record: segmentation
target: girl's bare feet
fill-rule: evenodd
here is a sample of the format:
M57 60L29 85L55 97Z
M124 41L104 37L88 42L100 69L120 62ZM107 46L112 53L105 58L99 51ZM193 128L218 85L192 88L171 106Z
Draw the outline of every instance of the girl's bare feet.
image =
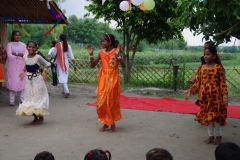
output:
M38 120L36 120L34 119L33 121L28 124L32 124L30 125L35 124L36 124Z
M99 129L99 132L104 132L108 127L105 123L102 128Z
M216 141L215 139L214 145L220 145L221 144L222 136L216 136Z
M36 124L38 120L38 116L37 118L36 114L33 114L34 118L32 122L28 123L31 124Z
M37 124L41 124L44 120L44 119L41 115L36 123Z
M110 132L116 132L116 127L114 123L112 126L111 124L111 128Z
M205 144L213 143L214 139L214 136L209 136L209 138L203 142L207 143Z

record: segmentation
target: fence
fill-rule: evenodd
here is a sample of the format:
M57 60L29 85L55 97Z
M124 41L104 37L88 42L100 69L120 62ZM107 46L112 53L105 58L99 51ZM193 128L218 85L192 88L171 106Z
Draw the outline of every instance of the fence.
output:
M130 84L137 86L145 86L160 87L172 89L185 89L189 86L188 82L191 78L192 74L196 72L197 68L189 68L184 65L175 68L172 66L168 67L148 66L133 66L131 73ZM76 59L77 65L78 70L74 72L73 68L70 68L69 73L69 83L91 83L96 82L95 78L98 72L99 65L92 69L90 66L89 60L81 59L77 60ZM225 69L226 76L227 80L228 90L233 93L240 93L239 85L240 87L240 69L232 68L234 69ZM123 77L123 73L122 69L119 69L121 78ZM48 80L51 80L51 74L52 73L48 72Z

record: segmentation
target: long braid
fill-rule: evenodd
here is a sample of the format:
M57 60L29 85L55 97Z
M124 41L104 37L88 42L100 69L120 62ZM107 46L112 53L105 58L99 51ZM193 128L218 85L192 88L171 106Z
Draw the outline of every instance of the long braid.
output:
M63 43L63 51L66 52L68 51L68 49L67 36L65 34L61 34L60 37L60 39Z

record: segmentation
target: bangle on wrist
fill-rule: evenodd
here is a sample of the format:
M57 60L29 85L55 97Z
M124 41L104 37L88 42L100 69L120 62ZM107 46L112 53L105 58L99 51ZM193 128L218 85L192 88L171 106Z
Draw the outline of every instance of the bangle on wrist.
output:
M15 52L15 55L18 56L18 52Z
M118 53L117 55L117 59L122 59L121 55Z

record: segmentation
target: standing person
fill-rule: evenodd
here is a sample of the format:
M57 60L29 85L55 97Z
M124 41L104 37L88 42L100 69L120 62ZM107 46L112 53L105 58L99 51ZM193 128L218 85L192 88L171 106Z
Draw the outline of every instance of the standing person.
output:
M23 80L20 80L19 75L24 67L25 63L24 62L23 56L27 54L28 52L26 48L26 45L22 42L20 42L20 36L21 36L19 31L16 30L12 32L11 38L11 42L7 44L7 56L6 77L6 86L9 91L9 96L10 106L14 106L15 104L15 94L16 96L17 92L20 92L20 102L22 103L24 99L24 95L25 83L26 79L25 76Z
M75 72L76 70L76 63L74 59L74 55L73 55L71 47L67 42L67 38L65 34L61 34L60 37L60 41L62 42L56 43L55 48L56 49L52 52L51 57L53 58L57 56L57 60L56 62L57 64L57 68L59 77L58 76L59 83L62 83L62 87L63 89L62 94L65 94L64 98L68 98L69 94L69 90L67 85L68 79L69 64L68 59L68 55L72 61L74 69Z
M0 65L0 95L2 91L2 87L4 82L4 72L1 62Z
M2 87L5 80L4 75L3 63L4 65L6 61L5 60L6 52L4 48L3 49L2 44L0 44L0 95L2 91Z
M196 94L199 88L199 95L198 97L200 109L196 116L195 120L199 122L200 124L208 126L208 132L209 138L204 142L207 144L212 142L215 140L214 144L220 145L222 137L221 126L226 125L227 111L228 101L228 93L227 89L226 80L223 67L220 65L219 58L217 55L217 51L215 47L209 46L204 51L204 57L206 64L199 67L197 80L188 90L184 92L184 96L185 100L189 99L190 94ZM215 129L216 140L214 134L214 127Z
M87 48L90 55L90 60L92 68L94 68L101 59L101 68L99 72L98 84L97 95L97 108L98 120L105 125L98 131L102 132L106 130L110 125L111 127L111 132L115 132L116 130L115 121L120 120L122 117L120 109L120 94L121 90L120 85L120 79L118 69L119 62L123 68L125 68L125 64L121 57L119 53L120 49L120 45L117 46L115 41L115 37L111 34L104 34L101 40L102 49L99 53L95 60L93 56L94 49L91 47Z
M0 66L0 95L2 91L2 88L4 80L4 71L1 63Z
M57 78L57 68L56 61L56 57L52 58L51 58L50 62L51 61L52 80L52 84L50 85L54 86L57 86L58 83ZM52 54L55 50L56 41L52 41L50 44L51 48L48 53L49 56L53 55Z
M23 57L26 65L20 74L19 77L23 80L25 76L24 77L26 70L27 72L26 89L25 98L22 104L21 103L16 111L16 114L21 116L24 115L30 116L34 116L34 120L29 124L39 124L43 122L44 120L44 116L48 114L49 102L49 97L46 86L44 81L46 80L46 70L49 66L50 68L50 63L45 60L44 58L39 55L36 54L37 46L36 42L30 40L27 44L27 48L29 53ZM42 76L40 70L40 69L40 65L44 65L45 68L43 69Z

